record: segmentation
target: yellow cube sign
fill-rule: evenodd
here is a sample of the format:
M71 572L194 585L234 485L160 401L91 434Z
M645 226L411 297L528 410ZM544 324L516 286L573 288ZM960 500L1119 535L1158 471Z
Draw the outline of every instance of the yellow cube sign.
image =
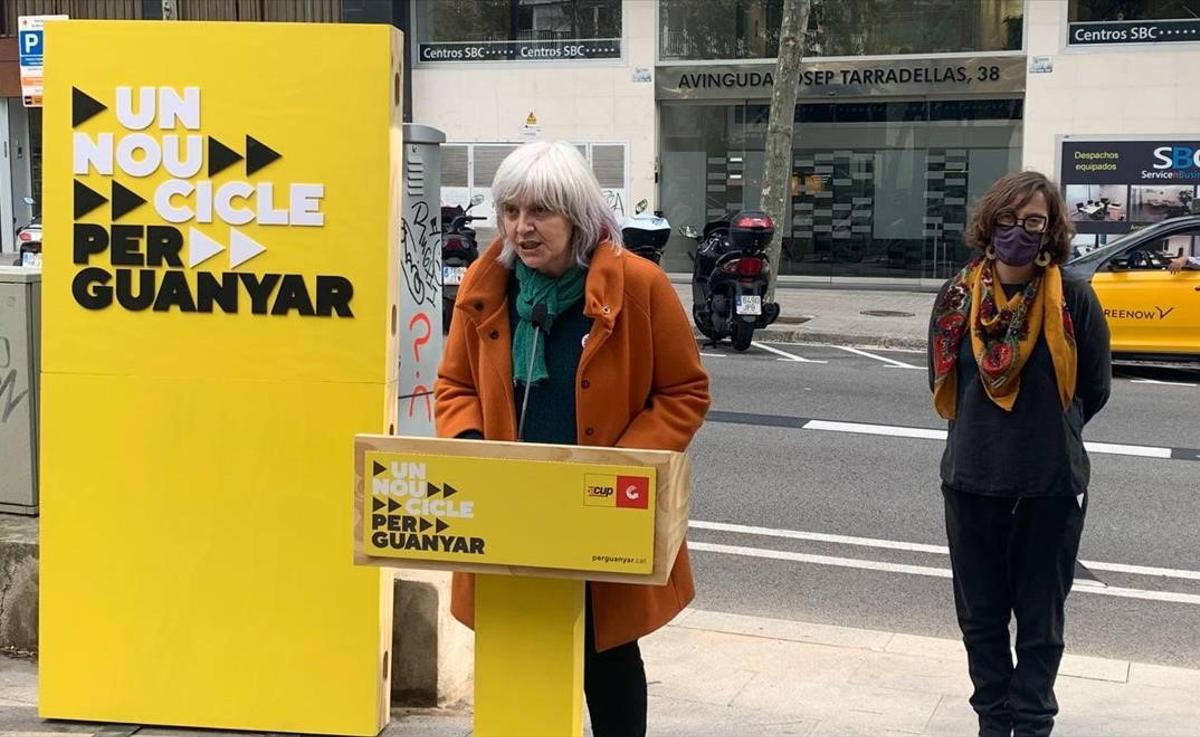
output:
M413 453L366 452L362 493L363 551L371 557L514 566L609 573L650 574L654 565L656 469L652 468Z
M401 36L392 27L330 24L48 21L44 145L45 229L51 242L44 255L43 343L40 711L44 717L274 731L374 735L387 723L392 578L377 569L354 568L343 537L352 515L335 489L350 487L346 465L356 432L388 432L396 423L396 307L402 183Z

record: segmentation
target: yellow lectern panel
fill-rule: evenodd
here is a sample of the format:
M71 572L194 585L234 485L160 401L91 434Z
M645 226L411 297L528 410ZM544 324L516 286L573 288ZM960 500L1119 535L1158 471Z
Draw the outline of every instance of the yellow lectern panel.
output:
M354 507L354 561L366 565L658 585L666 583L687 528L691 469L686 455L666 451L361 435L356 440Z
M368 474L363 483L364 551L371 556L622 573L650 574L654 567L656 469L652 468L440 455L416 452L402 453L368 452L364 461Z
M400 213L400 36L390 27L328 24L172 23L65 21L47 24L47 40L58 52L47 61L44 130L45 227L59 247L47 250L44 263L40 710L43 717L315 733L375 735L387 721L390 577L353 566L343 535L352 520L343 498L355 432L386 432L395 419L395 291Z

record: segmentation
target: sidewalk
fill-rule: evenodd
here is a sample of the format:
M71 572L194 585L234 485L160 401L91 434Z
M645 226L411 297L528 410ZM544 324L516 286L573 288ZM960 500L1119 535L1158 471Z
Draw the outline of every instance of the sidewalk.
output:
M755 333L755 340L767 342L840 344L884 348L925 349L930 311L936 294L930 291L860 290L801 287L780 285L776 292L776 300L781 304L781 315L778 321L766 329ZM690 314L693 301L690 282L682 275L670 275L686 311Z
M649 734L664 737L913 737L970 737L976 733L975 717L967 703L969 688L964 652L957 641L693 610L688 610L671 625L643 641L643 654L650 680ZM1200 671L1067 655L1056 687L1062 710L1055 733L1056 737L1196 737L1200 732ZM36 719L36 666L28 661L0 659L0 735L47 737L56 734L220 737L226 733L47 722ZM384 734L390 737L466 737L472 731L469 706L457 711L398 710Z

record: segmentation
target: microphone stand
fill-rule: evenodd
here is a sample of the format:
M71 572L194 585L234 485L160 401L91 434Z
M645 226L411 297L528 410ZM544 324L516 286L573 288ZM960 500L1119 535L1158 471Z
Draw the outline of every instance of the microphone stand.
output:
M525 386L518 432L518 440L524 441L524 429L530 393L532 388L532 368L536 352L538 340L547 317L547 308L543 303L533 306L531 319L535 332L528 361Z

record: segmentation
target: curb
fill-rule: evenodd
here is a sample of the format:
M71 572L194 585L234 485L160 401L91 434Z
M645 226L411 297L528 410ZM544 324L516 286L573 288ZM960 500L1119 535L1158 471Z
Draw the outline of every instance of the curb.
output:
M759 342L805 344L842 345L881 349L927 350L927 341L924 337L918 338L908 336L888 335L863 335L814 331L802 329L778 328L769 327L755 332L755 340ZM699 331L693 328L695 336L702 341L707 340Z

